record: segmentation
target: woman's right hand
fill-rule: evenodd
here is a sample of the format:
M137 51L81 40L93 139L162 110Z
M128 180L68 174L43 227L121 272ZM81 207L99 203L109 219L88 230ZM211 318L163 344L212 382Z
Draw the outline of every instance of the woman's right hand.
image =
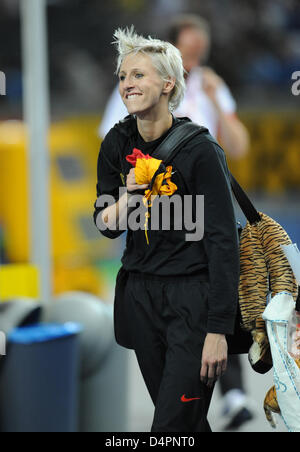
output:
M135 168L131 168L127 176L126 180L126 184L127 190L129 193L137 190L144 190L148 188L149 186L149 184L141 184L143 185L136 184L135 175Z

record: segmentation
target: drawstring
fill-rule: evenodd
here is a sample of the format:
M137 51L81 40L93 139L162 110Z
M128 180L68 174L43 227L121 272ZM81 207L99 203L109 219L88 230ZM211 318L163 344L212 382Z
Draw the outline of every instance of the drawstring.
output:
M123 163L123 155L126 148L128 144L127 144L128 142L126 141L122 149L122 152L118 147L119 159L120 159L121 171L120 176L124 187L125 185L126 187L126 174ZM131 146L131 140L129 136L129 143Z
M147 243L147 245L149 245L148 232L147 225L148 227L148 221L150 217L150 214L148 210L145 214L145 222L144 226L145 230L145 234Z

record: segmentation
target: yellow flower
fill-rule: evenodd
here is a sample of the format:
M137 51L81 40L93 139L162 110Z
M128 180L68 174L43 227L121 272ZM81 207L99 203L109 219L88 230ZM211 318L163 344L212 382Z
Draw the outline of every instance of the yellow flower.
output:
M152 158L150 159L138 158L136 161L135 171L135 175L136 183L140 185L146 184L150 184L152 179L154 175L158 169L162 161L157 159Z
M145 195L143 200L146 207L152 207L151 196L153 200L158 195L163 195L170 196L177 190L177 186L171 181L172 171L172 166L165 167L162 160L156 159L148 155L144 155L141 151L135 148L130 156L126 156L126 160L135 166L135 180L138 185L149 184L150 188L145 191ZM147 226L150 215L148 211L145 215L145 232L147 243L149 244L147 232Z

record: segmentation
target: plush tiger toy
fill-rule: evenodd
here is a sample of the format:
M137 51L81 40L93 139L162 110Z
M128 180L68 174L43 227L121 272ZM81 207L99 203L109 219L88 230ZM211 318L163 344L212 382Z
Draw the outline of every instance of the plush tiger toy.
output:
M266 304L269 293L273 296L280 292L285 291L290 292L296 300L298 293L298 287L292 270L288 262L280 245L288 245L292 243L286 231L274 220L265 214L260 212L259 213L261 220L254 224L247 223L241 234L240 247L240 263L241 267L240 272L239 301L242 319L242 325L247 331L251 331L253 342L249 352L249 360L254 370L260 373L265 373L272 368L272 359L264 320L262 318L262 314L266 308Z
M239 291L239 298L242 320L242 326L252 334L253 342L249 352L249 360L254 370L260 373L265 373L272 368L272 357L266 327L262 315L266 307L267 300L269 293L272 297L281 292L289 292L296 301L298 293L298 286L292 270L286 257L280 245L288 245L292 243L287 233L278 223L268 216L260 212L261 221L251 225L247 223L241 234L240 251L241 273ZM268 421L275 427L275 423L272 412L280 414L275 385L268 392L264 401L264 409ZM300 360L295 361L300 369Z

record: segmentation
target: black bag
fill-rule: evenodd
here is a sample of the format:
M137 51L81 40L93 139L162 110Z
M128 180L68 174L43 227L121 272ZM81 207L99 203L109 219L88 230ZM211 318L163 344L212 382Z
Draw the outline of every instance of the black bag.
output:
M116 342L120 345L124 347L129 349L133 349L133 343L131 338L130 323L129 313L125 301L125 293L127 280L129 275L127 271L122 267L121 267L118 273L116 281L115 293L114 304L114 330Z

